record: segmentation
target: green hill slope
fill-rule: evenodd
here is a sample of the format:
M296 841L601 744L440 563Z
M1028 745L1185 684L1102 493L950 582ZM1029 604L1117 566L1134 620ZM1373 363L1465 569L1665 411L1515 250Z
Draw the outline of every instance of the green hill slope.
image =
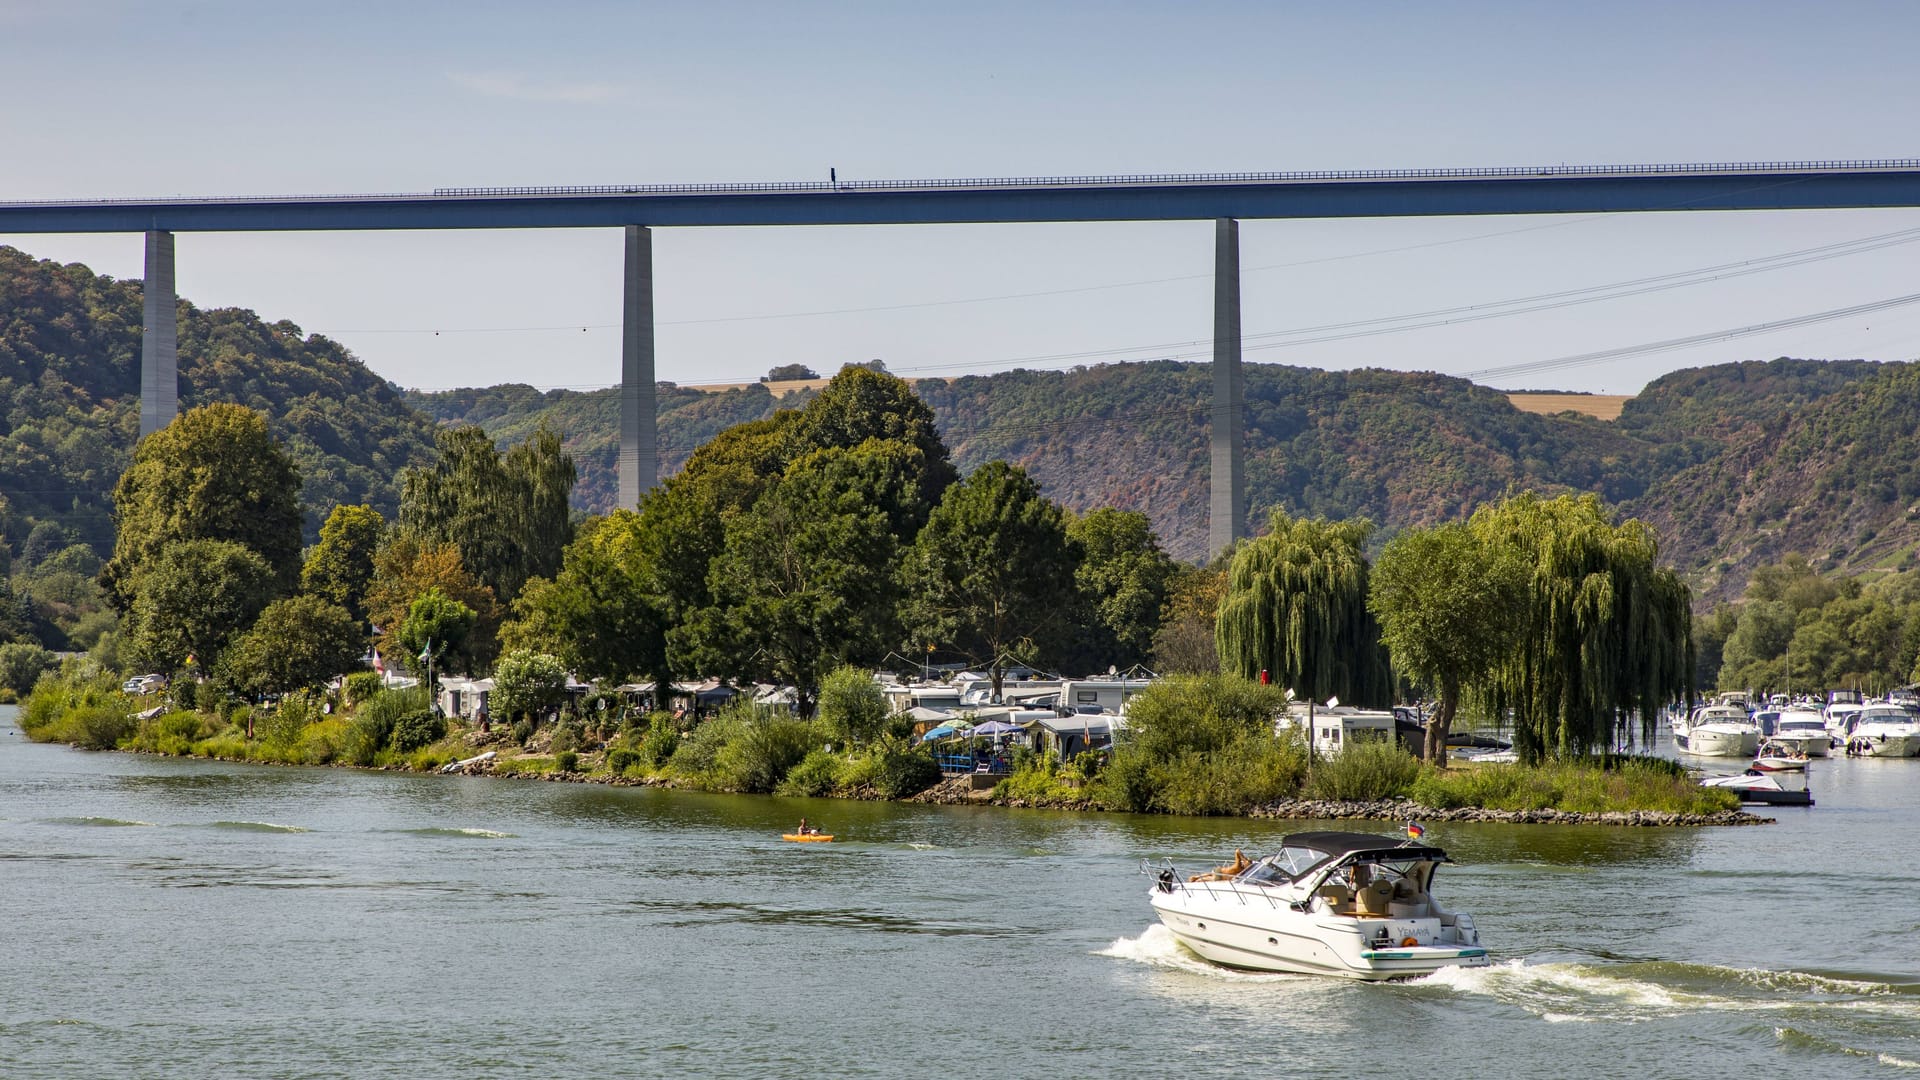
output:
M1911 564L1920 536L1920 365L1783 359L1677 371L1652 383L1611 422L1571 413L1540 415L1515 410L1503 393L1447 376L1380 370L1338 372L1253 363L1245 369L1249 521L1256 529L1275 506L1294 514L1368 515L1387 531L1459 516L1512 488L1591 490L1659 526L1666 552L1710 601L1738 594L1752 569L1799 551L1825 569L1849 571ZM560 432L580 464L575 505L600 512L614 504L618 392L550 391L511 385L427 394L400 391L328 339L236 309L203 310L181 303L181 404L234 400L263 410L300 465L309 533L335 502L368 502L392 515L400 469L431 460L434 423L478 422L500 441L517 441L543 422ZM1148 512L1170 552L1187 559L1203 556L1208 528L1210 374L1208 365L1155 362L921 381L918 385L963 470L1002 457L1028 467L1052 496L1079 511L1109 505ZM0 249L0 529L17 550L35 523L51 521L102 551L111 546L110 492L137 435L140 286ZM663 474L676 470L691 450L726 427L806 403L811 391L776 399L761 384L715 393L661 384L658 401Z
M141 285L96 275L84 267L36 260L15 249L0 245L0 489L7 502L0 528L16 544L39 522L52 521L101 552L112 548L111 489L129 459L138 432ZM407 406L394 385L365 368L338 344L284 321L269 324L241 308L204 310L182 301L179 311L180 402L183 408L211 401L239 402L263 411L300 468L309 539L330 507L339 502L368 502L390 516L397 507L397 471L431 459L433 424Z

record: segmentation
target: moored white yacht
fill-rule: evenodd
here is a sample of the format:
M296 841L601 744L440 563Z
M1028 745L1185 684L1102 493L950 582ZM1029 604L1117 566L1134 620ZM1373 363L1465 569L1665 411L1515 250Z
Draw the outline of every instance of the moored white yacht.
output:
M1696 709L1689 718L1674 721L1673 734L1676 747L1683 752L1704 756L1729 757L1752 757L1758 750L1761 734L1760 726L1752 722L1743 708L1733 705L1709 705Z
M1901 707L1887 704L1872 704L1862 710L1845 743L1846 752L1850 755L1886 757L1911 757L1920 755L1920 724L1913 715Z
M1766 742L1768 746L1811 757L1828 757L1831 744L1831 736L1820 713L1811 709L1795 707L1783 711L1776 723L1774 733L1767 737Z
M1865 708L1861 704L1852 702L1840 702L1828 705L1824 712L1829 733L1834 743L1845 745Z
M1347 832L1308 832L1287 836L1280 851L1231 874L1216 872L1184 880L1170 865L1158 871L1149 899L1159 918L1184 945L1205 959L1232 967L1268 971L1335 975L1369 981L1422 976L1448 966L1483 967L1490 962L1469 914L1451 912L1435 904L1430 889L1437 865L1448 860L1443 850L1417 841Z

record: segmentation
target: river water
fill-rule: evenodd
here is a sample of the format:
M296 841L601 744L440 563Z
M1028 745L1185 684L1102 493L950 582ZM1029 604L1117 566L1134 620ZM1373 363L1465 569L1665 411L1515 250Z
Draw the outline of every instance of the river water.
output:
M31 744L12 728L10 708L0 715L0 1077L375 1077L578 1076L1133 1077L1175 1069L1215 1076L1920 1076L1920 761L1830 761L1815 766L1816 809L1776 809L1773 827L1703 830L1432 824L1427 836L1459 860L1437 878L1441 900L1474 915L1497 966L1390 985L1228 972L1190 957L1152 923L1138 861L1168 857L1197 870L1311 825L719 796L643 789L183 761ZM783 845L776 834L803 815L840 835L832 845Z

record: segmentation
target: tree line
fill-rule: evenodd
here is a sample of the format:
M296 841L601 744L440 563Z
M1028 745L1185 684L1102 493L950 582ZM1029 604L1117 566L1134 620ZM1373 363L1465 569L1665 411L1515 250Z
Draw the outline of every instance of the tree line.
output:
M1480 508L1465 522L1404 531L1388 541L1375 564L1363 552L1372 527L1368 521L1299 520L1276 511L1267 534L1244 544L1230 561L1216 624L1216 647L1223 670L1285 686L1303 699L1381 706L1393 703L1402 679L1435 698L1424 747L1427 761L1444 762L1445 742L1464 702L1511 731L1522 760L1577 759L1608 750L1637 725L1641 739L1651 739L1662 707L1691 692L1694 653L1689 589L1670 568L1661 567L1652 530L1636 519L1614 524L1596 495L1541 497L1527 491Z
M1143 514L1106 509L1078 517L1046 498L1024 470L996 461L960 479L927 409L897 377L851 365L803 407L724 430L636 508L577 520L567 507L577 470L557 435L544 427L503 451L477 426L441 429L434 463L403 472L397 521L364 504L334 506L311 549L301 550L298 471L259 413L239 405L203 405L143 441L115 490L116 543L97 578L122 623L128 659L142 668L203 674L232 694L278 695L351 669L370 641L392 662L444 672L489 673L507 652L557 657L570 671L594 680L667 682L693 675L793 685L808 712L826 673L844 665L913 667L926 660L980 664L999 686L1010 665L1091 671L1147 661L1175 564L1160 548Z

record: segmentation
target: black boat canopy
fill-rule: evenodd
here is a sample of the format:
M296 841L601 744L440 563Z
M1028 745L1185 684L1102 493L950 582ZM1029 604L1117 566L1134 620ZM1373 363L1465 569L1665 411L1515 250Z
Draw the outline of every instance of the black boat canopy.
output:
M1307 848L1324 853L1331 858L1361 853L1382 855L1394 859L1447 859L1444 851L1439 848L1387 836L1346 832L1325 831L1288 834L1283 840L1284 847Z

